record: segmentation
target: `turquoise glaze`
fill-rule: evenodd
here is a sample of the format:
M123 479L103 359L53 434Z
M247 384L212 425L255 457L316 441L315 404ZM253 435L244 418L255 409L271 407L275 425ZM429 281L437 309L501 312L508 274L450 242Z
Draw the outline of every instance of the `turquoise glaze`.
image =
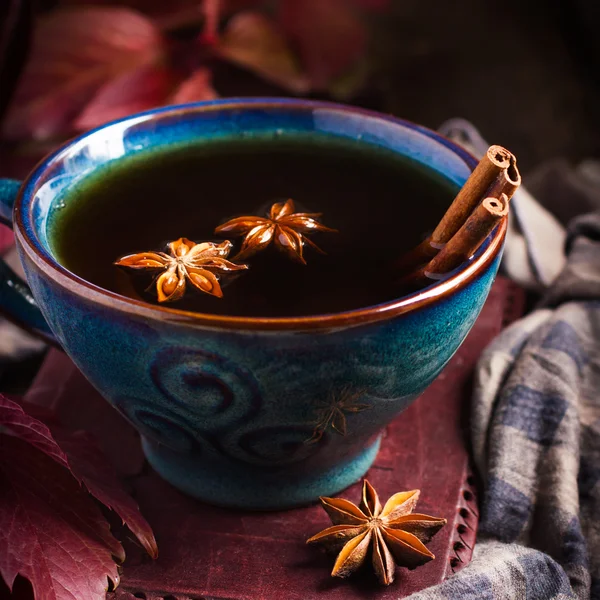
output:
M361 478L376 457L382 430L427 387L453 355L472 326L489 292L501 255L506 224L499 226L476 256L449 279L420 292L389 303L345 313L297 318L258 319L195 314L125 298L92 285L63 269L53 258L46 235L47 219L61 193L97 167L127 155L169 145L229 136L276 135L301 131L317 136L338 136L391 149L412 158L461 185L475 165L474 159L449 141L422 127L378 114L327 103L275 99L227 100L158 110L124 119L79 137L45 160L25 182L15 203L16 183L0 183L0 216L7 221L14 201L13 222L19 252L35 302L43 315L43 321L26 288L3 266L0 308L41 333L51 333L94 386L139 429L149 462L164 478L187 493L215 504L273 510L314 501L321 495L332 495Z

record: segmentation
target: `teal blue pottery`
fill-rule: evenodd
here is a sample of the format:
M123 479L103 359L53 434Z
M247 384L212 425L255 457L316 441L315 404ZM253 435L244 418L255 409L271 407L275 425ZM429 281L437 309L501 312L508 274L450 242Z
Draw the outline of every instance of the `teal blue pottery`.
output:
M502 221L473 258L442 282L390 302L348 312L293 318L246 318L193 313L123 297L82 280L61 266L52 254L46 231L48 218L62 192L99 167L123 157L168 146L232 136L292 132L359 140L361 144L383 147L413 159L461 186L477 163L466 151L426 128L381 114L329 103L267 98L225 100L161 109L123 119L80 136L44 160L21 186L15 181L0 181L0 220L12 224L27 283L22 282L6 265L0 265L0 310L28 328L59 344L98 391L139 430L146 455L153 468L176 487L202 500L219 505L260 509L279 509L305 504L335 494L362 477L375 459L384 428L426 389L448 362L466 336L484 304L500 263L506 227Z

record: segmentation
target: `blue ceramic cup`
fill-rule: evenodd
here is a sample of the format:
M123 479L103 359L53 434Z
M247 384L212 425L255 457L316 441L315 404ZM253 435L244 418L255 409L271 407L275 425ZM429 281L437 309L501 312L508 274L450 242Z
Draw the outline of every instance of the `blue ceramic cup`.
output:
M368 111L326 103L276 99L238 99L162 109L130 117L82 135L44 160L22 186L13 181L0 181L0 219L13 227L28 286L4 265L0 266L0 310L29 328L57 341L98 391L139 429L148 461L166 479L185 492L215 504L262 509L291 507L332 495L361 478L376 457L383 429L431 383L459 347L483 306L500 262L506 225L502 222L472 259L448 279L417 293L379 305L341 313L292 318L245 318L186 312L173 307L155 306L101 289L69 272L54 257L45 231L49 211L62 193L100 166L137 153L218 138L281 131L347 138L405 155L461 186L477 162L451 142L422 127Z

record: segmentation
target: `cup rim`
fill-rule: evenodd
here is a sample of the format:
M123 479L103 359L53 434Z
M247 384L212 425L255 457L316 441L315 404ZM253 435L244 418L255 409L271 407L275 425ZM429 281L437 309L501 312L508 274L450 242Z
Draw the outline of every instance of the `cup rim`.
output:
M69 140L39 162L24 181L14 206L14 223L15 239L37 266L52 277L53 282L78 295L105 306L132 314L166 322L220 329L238 330L291 331L329 330L382 321L422 308L451 295L468 285L493 262L502 248L507 229L507 219L503 219L488 237L490 241L483 250L479 250L472 261L459 267L451 276L424 289L383 303L341 312L291 317L253 317L220 315L187 311L160 305L154 305L107 290L88 281L71 272L59 263L24 226L25 204L35 187L36 181L61 153L95 133L111 126L137 120L141 117L155 117L217 110L238 109L246 107L271 109L281 107L302 110L325 108L347 113L360 114L417 131L448 147L463 160L469 169L473 170L478 161L472 154L449 139L430 129L407 120L365 109L332 102L272 97L256 98L239 97L171 106L150 110L112 121Z

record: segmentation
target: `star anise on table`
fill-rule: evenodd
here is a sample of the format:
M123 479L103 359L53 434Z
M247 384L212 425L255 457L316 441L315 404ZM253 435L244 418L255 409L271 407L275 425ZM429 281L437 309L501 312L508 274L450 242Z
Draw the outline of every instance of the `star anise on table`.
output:
M308 238L307 234L317 232L336 232L337 230L326 227L317 220L322 213L296 213L294 201L289 198L285 203L281 202L273 204L270 210L269 217L245 216L235 218L221 225L215 230L215 234L229 234L239 236L245 236L240 252L235 256L236 260L244 259L264 249L274 241L275 246L286 253L289 257L298 262L306 264L303 254L304 243L308 244L320 253L324 253L317 245Z
M187 281L200 291L221 298L223 294L217 275L212 271L223 272L229 272L247 269L247 265L234 263L226 259L232 249L232 243L228 240L218 244L211 242L195 243L186 238L181 238L168 244L169 254L162 252L144 252L125 256L116 261L116 265L134 269L160 270L165 271L156 278L156 286L159 302L171 302L179 299L185 294Z
M370 558L377 577L382 584L388 585L394 581L395 564L413 569L435 558L425 545L446 523L446 519L413 513L421 491L417 490L397 493L390 497L382 509L376 490L364 479L360 508L350 501L340 498L320 498L323 507L330 517L333 525L307 540L308 544L319 543L329 549L339 551L331 576L346 577L355 571Z

